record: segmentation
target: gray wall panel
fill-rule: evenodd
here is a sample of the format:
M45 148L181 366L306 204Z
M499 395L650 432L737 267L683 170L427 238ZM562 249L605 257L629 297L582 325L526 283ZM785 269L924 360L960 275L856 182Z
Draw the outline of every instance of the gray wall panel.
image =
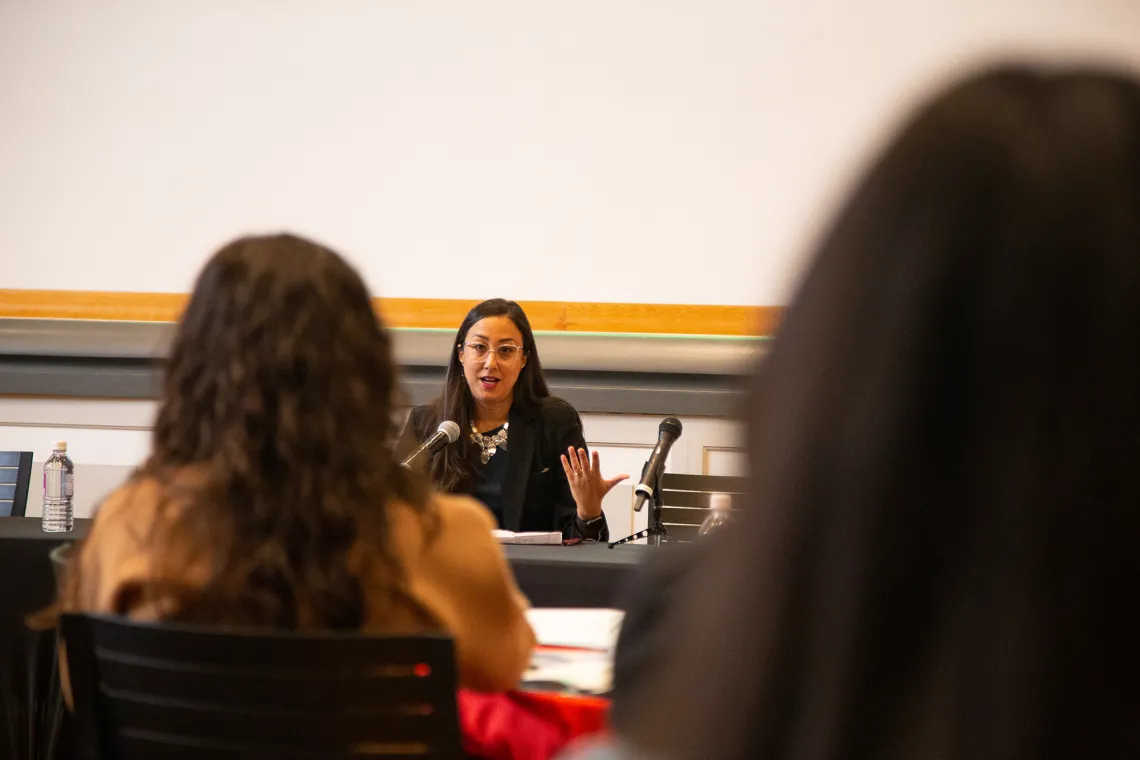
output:
M768 341L749 339L550 333L537 336L538 346L552 392L572 402L582 412L730 417L736 413L742 381L767 349ZM173 325L163 323L0 319L0 394L116 398L154 398L158 396L161 360L166 354ZM450 330L394 330L396 357L402 367L404 385L412 404L425 403L439 394L454 335Z

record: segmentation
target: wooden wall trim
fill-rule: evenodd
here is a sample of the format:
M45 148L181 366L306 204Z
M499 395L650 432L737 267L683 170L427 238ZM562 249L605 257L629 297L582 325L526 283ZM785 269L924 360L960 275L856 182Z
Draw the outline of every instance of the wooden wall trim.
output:
M782 308L773 306L751 307L745 306L685 305L618 303L570 303L543 301L520 301L534 329L538 331L739 336L768 336L774 334ZM88 291L0 290L0 317L175 322L187 299L185 294ZM374 305L389 327L456 329L467 312L477 301L453 299L377 298Z

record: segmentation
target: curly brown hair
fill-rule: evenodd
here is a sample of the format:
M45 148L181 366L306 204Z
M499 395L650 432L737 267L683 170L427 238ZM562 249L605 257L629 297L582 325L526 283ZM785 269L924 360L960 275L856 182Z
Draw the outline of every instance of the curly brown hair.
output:
M398 384L389 335L373 309L364 281L344 259L327 248L290 234L240 238L219 250L202 270L173 340L151 454L137 474L161 485L167 540L208 548L212 576L205 587L163 591L173 605L165 617L287 627L355 628L362 624L365 613L361 579L350 565L355 547L366 543L369 556L378 557L391 598L406 598L402 569L390 546L385 507L396 500L424 513L427 491L414 475L396 465L392 449L395 430L394 405ZM162 577L178 577L177 568L167 568Z

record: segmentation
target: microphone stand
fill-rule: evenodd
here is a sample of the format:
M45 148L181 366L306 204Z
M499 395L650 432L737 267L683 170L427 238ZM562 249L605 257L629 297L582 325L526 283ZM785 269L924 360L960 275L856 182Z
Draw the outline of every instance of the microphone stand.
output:
M616 546L644 538L648 538L648 545L660 547L660 545L669 541L667 530L661 521L662 502L660 488L664 467L662 467L662 472L655 478L653 491L649 499L651 510L649 527L624 538L609 543L608 547L612 549ZM646 462L646 467L650 463Z

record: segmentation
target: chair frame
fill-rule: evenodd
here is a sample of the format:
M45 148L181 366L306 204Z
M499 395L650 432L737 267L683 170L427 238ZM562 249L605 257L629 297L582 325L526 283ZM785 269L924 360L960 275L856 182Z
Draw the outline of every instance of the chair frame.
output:
M665 527L677 535L671 540L683 542L690 540L683 537L686 532L698 530L709 511L709 500L712 494L722 493L737 497L746 493L747 478L734 476L700 475L665 473L662 479L661 489L662 507L662 519ZM682 513L690 513L697 521L677 522L675 518Z
M61 624L75 709L76 746L85 760L133 760L140 757L301 758L463 758L456 694L457 682L453 641L442 635L392 636L334 632L297 632L133 621L115 616L64 614ZM432 733L419 738L383 739L384 725L404 733L426 726ZM365 727L342 738L324 739L334 726ZM270 739L263 725L278 720L283 734ZM177 694L164 693L156 686L164 681L183 685ZM237 681L233 694L218 698L218 686ZM385 694L374 702L359 698L360 691ZM315 683L308 689L296 688L311 676ZM248 723L250 737L236 738ZM411 743L421 747L415 753L406 747Z
M6 516L21 517L26 516L27 500L30 486L33 456L33 452L21 451L6 451L0 453L0 466L6 469L15 468L16 476L14 481L3 481L2 485L12 485L13 489L11 513Z

